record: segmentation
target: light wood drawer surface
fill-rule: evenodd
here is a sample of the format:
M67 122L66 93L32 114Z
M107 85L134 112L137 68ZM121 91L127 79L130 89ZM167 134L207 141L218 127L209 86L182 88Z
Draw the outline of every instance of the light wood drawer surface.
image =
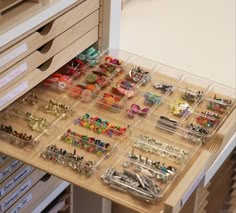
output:
M44 45L40 49L35 51L24 59L6 71L0 74L0 90L2 91L26 75L59 52L78 39L83 35L93 28L98 25L98 11L96 11L66 31Z
M22 166L14 172L14 173L1 183L0 184L0 200L3 197L10 191L15 187L35 169L33 167L26 164L25 164Z
M49 195L63 182L62 180L54 176L49 176L49 179L45 179L45 180L42 179L32 187L32 189L28 192L21 198L10 208L6 211L7 213L18 212L31 212Z
M77 6L61 16L42 27L37 31L33 33L21 41L11 47L0 53L0 73L5 70L37 49L46 43L65 31L96 10L98 9L99 5L99 0L86 0Z
M78 54L91 45L95 43L98 39L98 27L95 27L90 31L63 50L54 56L42 66L41 65L40 69L36 69L32 71L26 76L4 91L0 93L0 110L1 110L18 98L33 87L46 78L77 55Z
M46 174L44 171L36 169L10 192L3 198L0 201L0 212L3 212L9 208L29 190Z

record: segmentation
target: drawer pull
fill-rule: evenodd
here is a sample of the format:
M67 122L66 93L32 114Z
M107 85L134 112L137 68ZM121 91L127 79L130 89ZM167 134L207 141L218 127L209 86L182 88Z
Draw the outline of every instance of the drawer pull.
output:
M40 35L44 36L48 34L49 34L49 33L51 30L55 21L53 21L51 22L46 25L42 27L38 30L37 31L39 34L40 32Z
M49 174L45 174L40 180L40 181L45 182L46 182L50 179L51 175Z
M50 41L38 49L38 50L41 54L45 54L48 53L52 46L53 42L53 40Z
M47 70L50 66L53 60L53 57L51 58L38 67L38 69L42 72L47 71Z

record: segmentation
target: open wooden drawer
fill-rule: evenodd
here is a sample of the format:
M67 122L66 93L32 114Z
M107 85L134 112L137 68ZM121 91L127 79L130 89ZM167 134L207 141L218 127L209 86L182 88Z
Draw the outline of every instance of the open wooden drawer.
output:
M223 124L215 136L211 139L209 143L197 150L189 161L176 178L174 182L168 187L164 196L161 200L154 204L147 203L133 197L128 194L116 191L108 187L100 181L101 172L111 165L115 165L120 154L130 147L129 140L125 137L122 142L117 145L118 152L106 160L104 159L98 166L98 170L90 177L76 174L73 170L40 158L40 153L50 144L52 145L55 141L59 140L59 135L66 130L66 125L72 124L60 120L51 131L45 133L51 134L50 139L45 136L33 147L21 147L8 143L7 140L0 139L2 143L0 149L0 151L4 153L59 177L79 186L111 200L115 202L140 212L159 212L164 209L167 212L178 212L187 200L190 194L201 181L204 175L206 170L216 157L219 152L223 149L227 142L227 138L233 135L235 110L225 120ZM94 18L90 26L79 36L71 34L69 30L75 29L78 33L81 31L74 26L69 26L67 21L71 16L62 17L62 22L59 21L58 27L62 23L67 23L63 25L68 31L62 27L53 29L54 35L49 27L53 28L56 21L46 27L42 32L47 32L44 40L39 33L31 34L34 36L29 38L29 42L30 50L25 52L20 56L10 62L10 66L19 61L18 63L30 63L30 69L28 73L5 90L0 90L0 110L7 109L6 107L53 73L85 49L98 41L100 35L97 16L97 11L87 17ZM125 110L116 116L110 115L113 114L104 110L99 111L101 107L94 104L77 102L75 101L77 112L84 113L91 109L93 113L98 112L97 115L106 116L110 119L116 119L120 116L119 122L127 122L124 120L122 121ZM52 45L44 55L36 49L48 42L48 48L53 37ZM83 4L89 4L85 6L91 8L91 13L97 8L98 4L93 4L93 0L86 0L81 6L80 11ZM34 197L28 193L21 199L23 202L32 200ZM60 146L73 152L74 148L67 144L60 143ZM44 90L42 96L50 98L54 97L49 91ZM31 40L33 37L39 40L39 46L35 47L34 41ZM76 23L81 19L84 19L78 24L82 24L87 18L83 18L79 15L80 19L76 21ZM27 41L27 39L16 45L16 48L23 44ZM69 12L74 11L72 17L79 11L75 8ZM79 129L86 134L90 134L88 130ZM128 61L135 64L136 62L132 58ZM37 61L32 61L30 57L37 58ZM130 104L130 101L123 100L125 104ZM147 125L143 130L148 128ZM95 5L95 9L91 7ZM45 51L44 47L41 51ZM94 109L90 106L95 106Z
M127 193L120 192L110 188L101 181L100 177L106 168L117 164L120 160L120 155L124 157L124 152L127 152L133 139L128 136L121 139L118 138L108 139L104 136L104 140L109 140L112 144L114 141L116 149L111 154L110 158L106 159L102 158L93 175L89 177L79 174L67 167L43 159L40 155L48 145L56 144L60 147L73 153L75 147L70 144L62 143L60 139L62 134L69 128L76 128L82 134L92 135L99 138L99 135L81 127L74 127L72 118L70 121L60 118L54 122L53 128L46 131L46 136L41 139L39 137L39 143L32 147L25 146L21 147L10 144L6 141L2 140L2 145L0 151L41 169L104 197L135 210L141 212L160 212L163 208L167 212L178 212L188 199L190 195L195 189L196 186L201 183L207 169L227 143L229 137L233 136L235 121L235 111L231 110L225 119L220 128L214 136L208 140L208 143L197 149L192 153L192 157L188 160L184 167L180 168L180 173L166 190L164 195L157 203L153 204L147 203L131 196ZM124 108L115 115L113 111L108 111L95 101L103 96L98 95L96 100L91 103L85 103L80 100L74 100L74 109L76 114L73 117L87 113L103 117L122 126L129 123L129 129L132 133L139 134L145 134L150 131L151 127L145 120L135 119L137 120L126 120L126 108L136 99L139 104L142 97L143 92L140 92L134 100L124 99ZM47 62L39 69L34 70L36 73L40 72L38 80L42 80L62 66L57 64L58 59L64 64L84 49L97 41L97 28L95 28L68 47L68 52L62 51L51 60ZM66 94L61 91L54 93L49 89L43 90L40 86L39 90L32 90L37 92L46 99L50 100L57 97L66 98ZM147 69L155 69L159 67L148 63L142 62L136 58L128 57L125 66L127 71L130 69L130 65L135 64ZM32 80L25 78L20 81L20 86L26 82L29 87L22 91L22 94L29 90L38 83L33 82L34 72L32 72ZM158 73L160 78L163 74L166 82L175 82L164 76L168 73L165 68ZM152 114L147 118L152 119L152 115L154 115L158 108L151 108ZM13 104L13 107L22 106L19 100ZM86 158L93 154L82 152ZM155 76L158 72L152 72L153 80L157 78ZM31 106L35 114L39 113L35 107ZM160 132L158 137L163 138L165 133ZM118 80L128 73L118 75ZM176 134L175 140L181 140ZM138 85L142 91L146 89ZM180 95L177 88L176 96ZM175 70L175 77L179 78ZM5 112L12 107L5 108ZM184 83L181 77L179 82ZM109 87L102 91L107 92ZM173 136L170 132L169 139ZM175 97L174 93L169 97ZM65 104L71 104L68 100ZM16 125L18 121L16 119L14 123ZM185 139L181 138L184 144ZM48 134L52 136L49 139ZM104 60L103 56L100 61ZM75 149L80 153L78 148ZM147 84L146 88L150 88ZM17 97L22 95L18 94Z

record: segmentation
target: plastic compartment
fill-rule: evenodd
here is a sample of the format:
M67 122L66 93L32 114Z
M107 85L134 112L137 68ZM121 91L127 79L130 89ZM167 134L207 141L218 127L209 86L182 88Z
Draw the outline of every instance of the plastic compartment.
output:
M154 203L160 200L163 196L162 192L162 188L158 185L157 186L157 181L154 181L145 175L138 173L134 172L131 168L123 168L124 163L125 164L131 164L131 163L124 159L120 159L116 164L112 165L100 174L100 177L104 184L108 185L108 187L109 187L127 194L133 195L135 197L145 201L149 203ZM145 171L149 172L146 168Z
M177 162L182 164L186 162L199 147L199 145L192 143L188 143L182 136L183 132L176 131L174 135L166 134L166 129L162 129L158 127L156 123L146 119L137 122L132 126L132 129L129 143L136 147L139 145L143 147L143 151L150 152L154 147L157 152L155 153L159 156L167 158L172 161L173 159ZM144 150L146 146L148 150ZM176 160L175 157L173 157L176 156Z
M218 113L222 115L228 114L235 106L235 102L236 96L235 89L219 84L214 83L214 84L207 94L206 95L201 104L200 106L196 108L196 112L200 112L203 110L208 110L214 113Z
M235 106L235 93L234 89L215 83L212 87L207 93L199 104L196 105L191 116L189 116L181 125L187 129L194 129L192 128L198 129L197 137L205 136L206 139L212 137L223 123L227 117L228 114L232 111ZM194 135L194 132L187 134ZM228 101L224 101L225 98ZM202 134L199 133L202 132Z
M185 118L191 114L191 110L192 110L191 106L185 101L167 102L169 101L163 100L161 104L154 107L153 113L149 116L151 120L156 121L160 121L159 123L160 126L162 123L161 121L167 120L171 120L169 121L177 126L182 123Z
M150 83L139 88L141 90L147 91L154 94L164 97L168 95L171 95L174 88L181 80L183 75L181 71L167 66L161 65L157 67L159 68L155 68L153 72L151 74L151 78Z
M113 113L109 114L110 113L102 114L100 111L93 108L86 108L85 106L79 105L78 104L79 108L77 110L75 107L76 113L73 117L73 119L60 125L62 129L71 129L78 133L90 136L97 137L101 137L104 141L111 140L113 145L114 144L115 144L127 137L130 133L130 131L131 127L124 120L119 117L115 118L110 115L113 115Z
M78 117L80 118L82 117L78 116L73 121L65 122L63 126L58 127L54 132L55 137L50 143L50 145L55 145L61 149L71 153L75 153L80 155L84 157L87 162L92 162L90 170L92 170L84 175L89 176L97 170L102 162L110 157L116 149L118 143L124 139L125 134L120 135L121 131L116 131L112 128L112 135L109 131L105 132L98 132L94 129L88 128L88 126L81 126L78 122ZM58 155L50 151L49 154L51 153L56 159L56 161L62 164L60 158L63 161L67 161L61 152ZM79 173L84 173L73 166L79 165L77 161L70 163L65 165L75 170ZM45 148L40 151L45 154ZM44 158L49 159L45 155Z
M13 144L21 146L28 146L32 147L38 144L42 145L42 143L48 143L48 141L52 140L54 136L52 133L54 132L54 127L49 128L49 124L48 126L44 126L40 129L37 131L33 129L31 124L29 124L25 117L21 115L18 115L14 113L10 113L6 111L2 111L4 112L3 116L0 117L0 126L1 124L0 134L2 139L7 141Z
M100 54L96 60L96 65L92 64L89 64L91 65L87 67L86 72L91 72L95 71L97 74L100 73L100 75L105 77L109 79L113 78L113 77L122 73L123 66L125 66L132 56L133 55L122 51L113 49L110 49L101 53Z
M162 103L162 97L157 95L152 94L148 92L144 92L140 91L136 94L136 96L131 99L127 99L125 102L125 107L123 111L124 119L130 119L128 120L137 119L142 119L146 117L150 114L151 114L154 108Z
M97 159L95 155L95 157L89 156L83 150L79 150L79 149L73 146L68 146L68 144L62 143L58 143L56 144L52 143L48 145L48 146L41 150L40 156L44 159L50 161L51 161L52 165L55 163L65 167L65 173L66 171L66 167L69 171L71 169L75 171L75 173L84 175L86 178L92 175L96 170L98 166L101 163L101 159Z
M125 80L129 82L134 85L140 86L144 86L148 84L150 82L151 78L151 74L154 70L156 68L160 65L159 64L153 61L137 56L134 55L123 67L122 65L122 72L118 75L115 76L111 79L116 82L117 82L121 80Z
M169 145L163 143L163 149L165 148L167 152L172 153L172 160L168 157L164 157L163 152L161 155L156 152L146 152L142 150L137 146L136 142L142 140L139 138L132 146L127 147L125 153L118 153L118 160L113 164L109 166L106 170L99 174L102 181L110 187L115 189L129 194L137 198L145 201L150 203L154 203L161 200L160 199L164 196L165 192L178 174L181 170L183 165L182 163L188 159L191 155L187 156L187 152L183 153L178 153L178 157L182 154L185 158L184 161L177 160L177 154L174 154L174 146ZM157 149L161 147L155 145ZM176 159L173 161L174 157L175 155ZM134 139L128 139L132 141ZM153 147L149 147L153 150ZM145 148L147 151L147 146Z
M8 108L9 111L12 111L16 113L20 112L23 116L24 115L28 112L37 116L46 118L49 123L53 123L57 118L64 117L62 118L67 119L69 118L74 114L74 110L72 109L76 102L67 96L56 95L53 93L48 92L46 96L42 95L45 93L41 89L35 88L35 89L31 91L19 99Z

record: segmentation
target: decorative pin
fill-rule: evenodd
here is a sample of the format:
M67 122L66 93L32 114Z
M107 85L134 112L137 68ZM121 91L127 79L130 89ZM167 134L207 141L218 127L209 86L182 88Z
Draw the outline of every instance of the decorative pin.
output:
M178 100L178 102L177 100L174 104L170 105L170 113L171 111L174 115L181 116L187 116L185 115L189 114L190 110L189 108L190 108L188 103L187 102Z
M173 86L172 85L168 85L159 83L154 83L153 86L155 89L163 91L161 92L163 93L170 92L170 94L173 90Z
M185 93L183 95L183 99L187 101L188 102L193 102L201 100L201 99L203 95L203 91L197 91L192 89L186 88Z
M232 105L232 100L222 99L223 98L218 98L217 99L216 94L213 99L214 100L209 100L207 107L209 109L216 111L220 113L222 113L226 112L228 108Z

